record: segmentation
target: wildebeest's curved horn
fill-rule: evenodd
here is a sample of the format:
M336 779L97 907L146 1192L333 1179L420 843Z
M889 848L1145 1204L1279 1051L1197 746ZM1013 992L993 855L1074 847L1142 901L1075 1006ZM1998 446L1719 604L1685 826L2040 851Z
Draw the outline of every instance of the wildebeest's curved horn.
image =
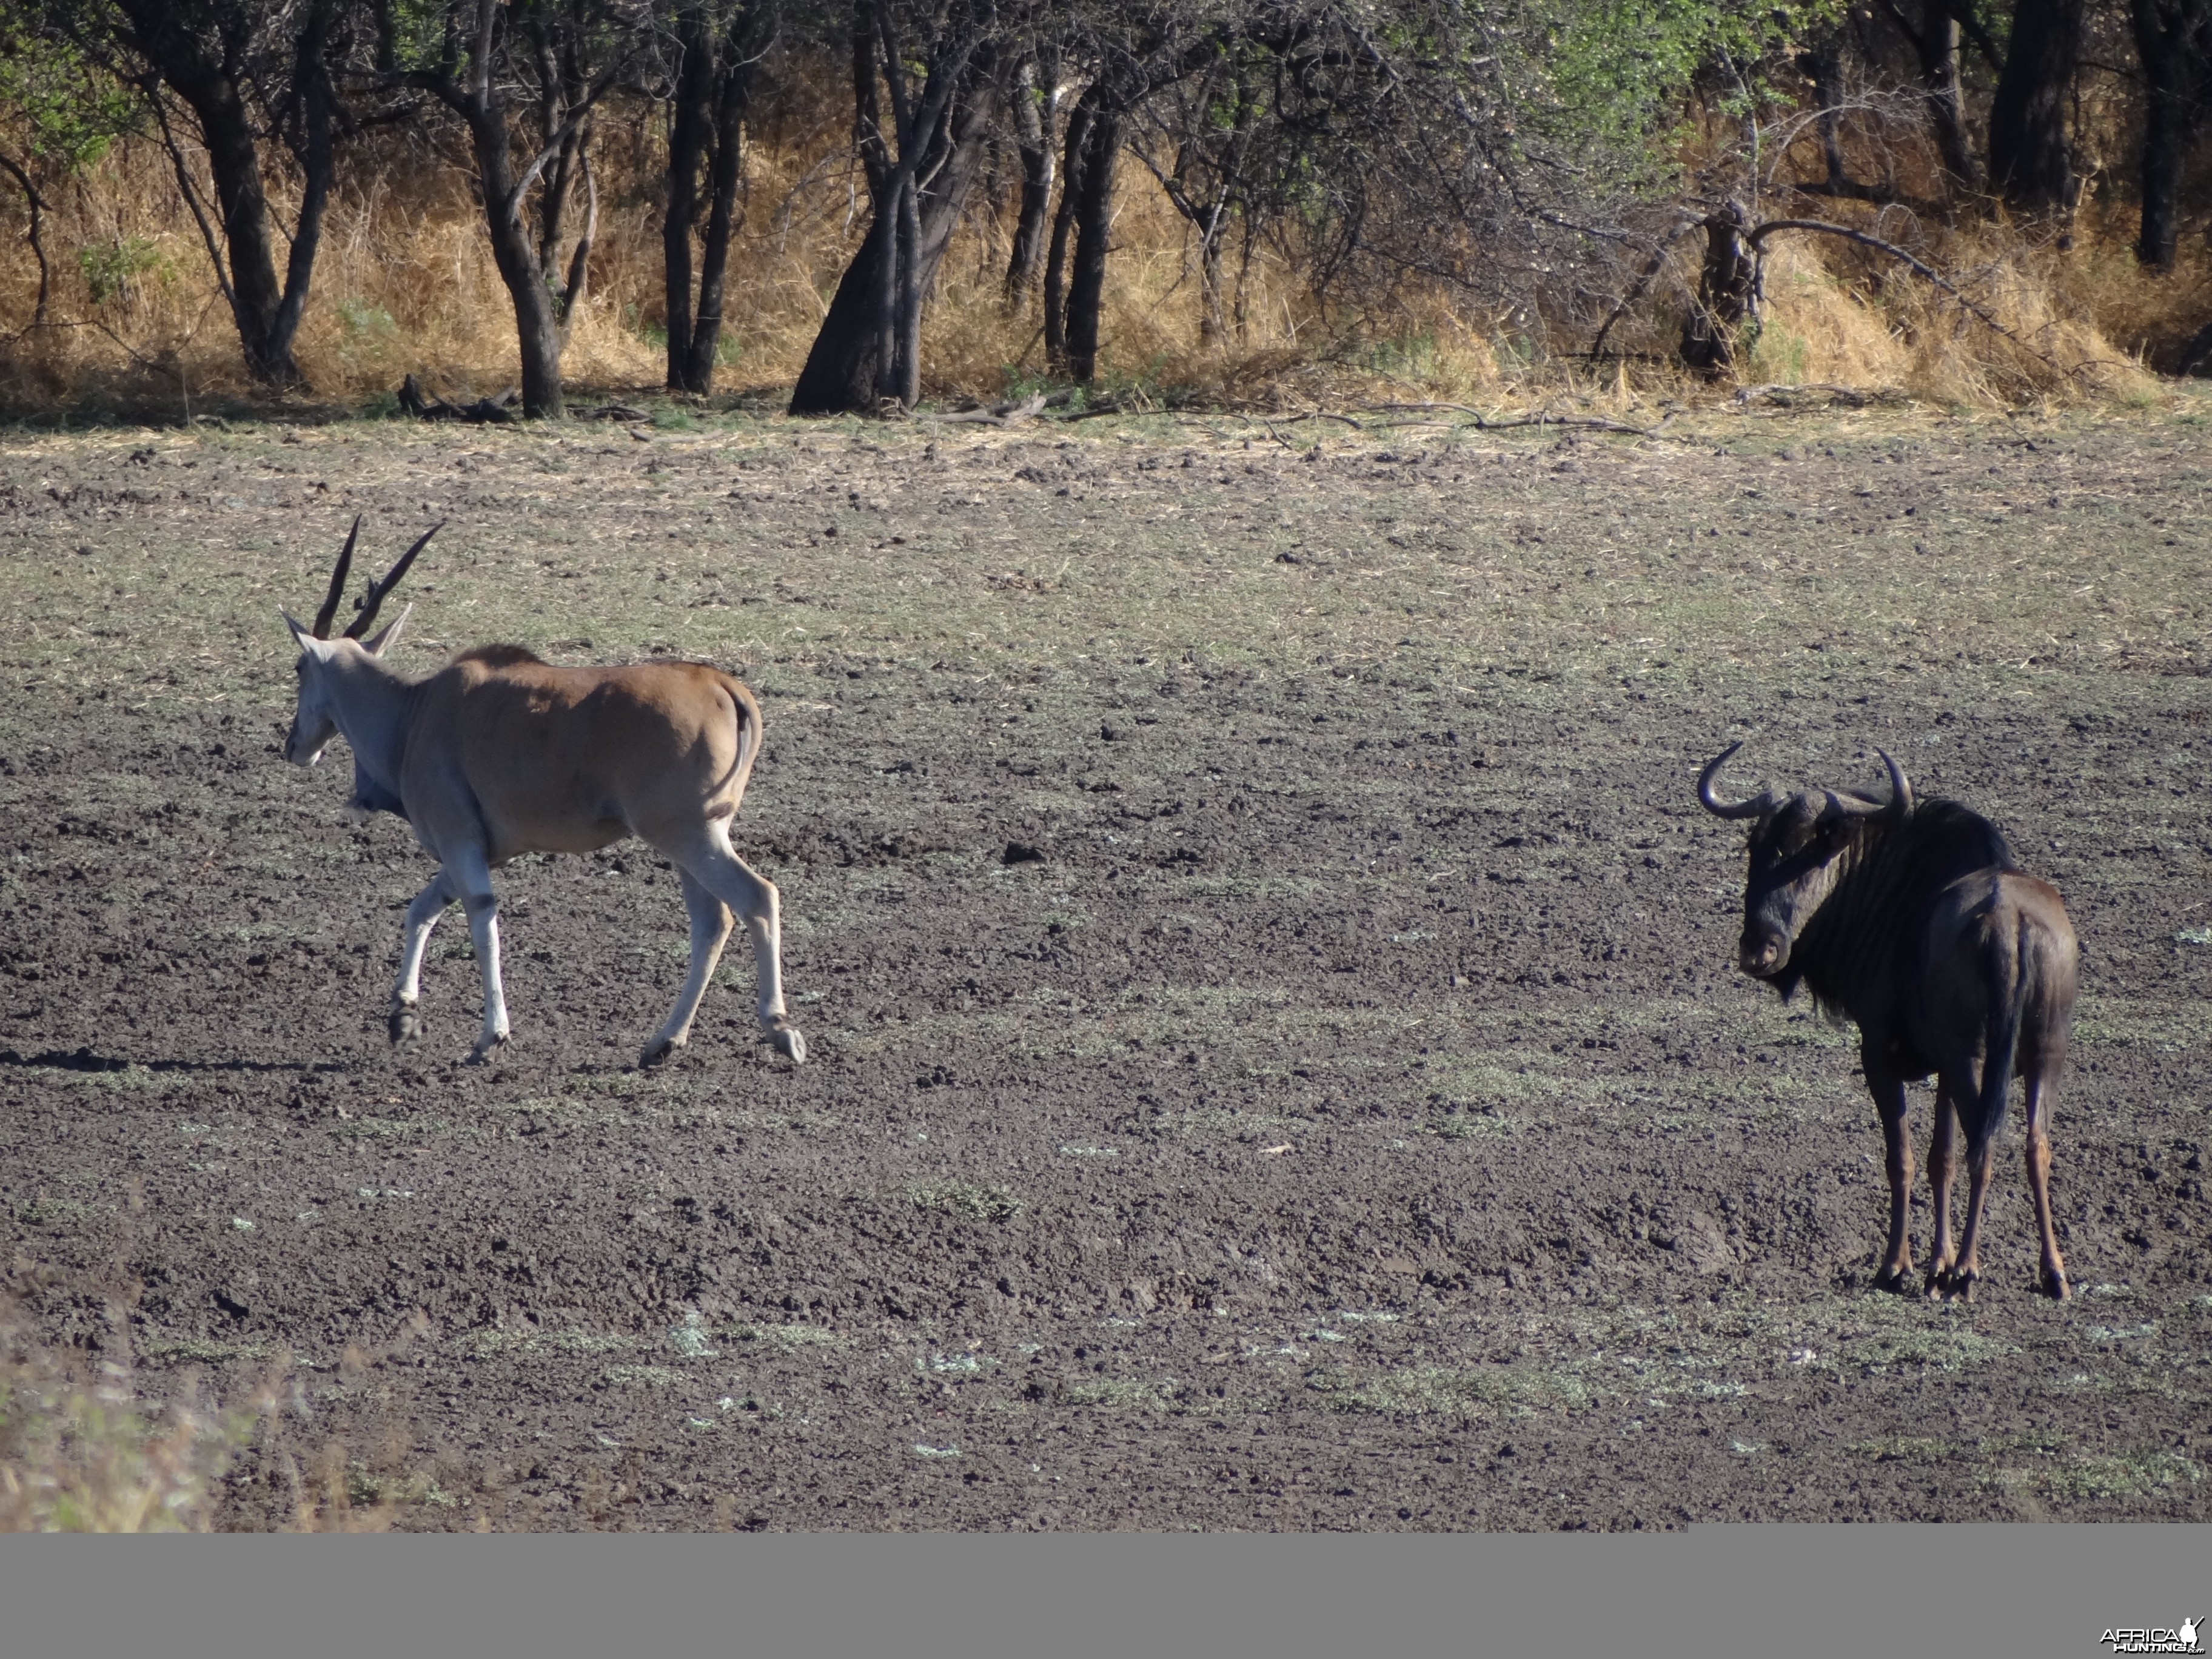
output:
M359 640L374 623L381 604L405 574L417 556L442 526L442 520L431 526L396 563L383 579L373 582L361 603L359 613L345 631L345 637Z
M316 638L326 638L349 575L352 557L362 521L361 515L356 515L337 564L324 602L317 615L311 632Z
M1911 786L1900 766L1886 751L1876 749L1888 772L1892 793L1889 799L1881 803L1856 796L1844 796L1830 792L1830 810L1842 817L1875 817L1886 822L1900 821L1911 814L1914 802Z
M1730 744L1705 767L1698 778L1697 791L1698 801L1706 810L1721 817L1732 819L1754 817L1763 815L1774 804L1771 789L1739 804L1730 805L1718 800L1713 793L1712 784L1720 769L1743 745L1740 741Z

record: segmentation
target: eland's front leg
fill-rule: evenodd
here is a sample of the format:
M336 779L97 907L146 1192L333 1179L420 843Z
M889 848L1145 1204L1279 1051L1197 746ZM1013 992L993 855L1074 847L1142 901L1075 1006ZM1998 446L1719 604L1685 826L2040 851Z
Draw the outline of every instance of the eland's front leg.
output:
M472 847L449 859L445 870L466 912L483 980L484 1000L483 1022L479 1037L467 1059L471 1064L484 1062L507 1041L510 1027L504 999L501 966L497 901L491 884L489 864L482 852Z
M395 1045L412 1040L420 1036L421 1027L417 1012L421 968L432 931L453 896L443 868L412 901L406 914L401 963L388 1022L389 1039Z
M730 908L687 870L679 872L684 896L690 921L690 952L689 974L667 1021L645 1047L638 1063L643 1067L659 1063L687 1042L690 1027L718 964L733 922Z

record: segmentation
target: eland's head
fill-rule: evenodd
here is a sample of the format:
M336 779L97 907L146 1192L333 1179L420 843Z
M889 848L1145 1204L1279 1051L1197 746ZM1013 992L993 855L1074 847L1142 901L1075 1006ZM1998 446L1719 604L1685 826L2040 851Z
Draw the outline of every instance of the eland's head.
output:
M313 627L304 625L285 611L282 614L301 653L295 669L300 683L295 715L284 747L285 760L302 767L316 764L331 738L338 734L337 684L343 676L368 659L378 658L400 637L412 607L409 606L380 631L369 635L383 603L441 525L428 529L380 580L372 581L356 607L356 614L340 636L332 639L329 634L345 592L361 523L356 517Z

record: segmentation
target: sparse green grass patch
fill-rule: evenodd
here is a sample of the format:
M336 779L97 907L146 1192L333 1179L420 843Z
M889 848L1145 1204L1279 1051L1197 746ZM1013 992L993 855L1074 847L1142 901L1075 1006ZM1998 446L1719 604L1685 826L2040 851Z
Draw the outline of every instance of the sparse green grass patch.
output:
M204 1338L153 1339L140 1344L139 1352L145 1361L160 1364L226 1364L243 1360L265 1358L271 1351L266 1343L256 1342L230 1343Z
M1333 1410L1372 1412L1393 1415L1436 1413L1483 1417L1532 1415L1544 1410L1574 1410L1588 1407L1601 1396L1598 1389L1579 1372L1559 1366L1527 1364L1490 1366L1418 1365L1366 1376L1347 1370L1320 1369L1309 1375L1307 1384Z
M981 1185L957 1179L915 1184L907 1189L907 1197L916 1207L932 1212L993 1223L1007 1222L1024 1207L1022 1200L1002 1185Z
M684 1374L667 1367L651 1364L625 1364L609 1368L601 1374L605 1381L613 1385L668 1388L688 1384L691 1379Z

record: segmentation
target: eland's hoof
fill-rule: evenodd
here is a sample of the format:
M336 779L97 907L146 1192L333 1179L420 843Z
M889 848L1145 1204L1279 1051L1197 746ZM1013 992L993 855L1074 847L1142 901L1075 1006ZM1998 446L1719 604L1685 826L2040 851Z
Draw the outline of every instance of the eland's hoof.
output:
M783 1026L770 1030L769 1037L773 1047L791 1060L795 1066L804 1063L806 1056L806 1045L803 1036L796 1028Z
M472 1048L464 1063L473 1066L484 1064L502 1053L507 1046L508 1038L503 1035L489 1040L480 1040Z
M396 1009L389 1015L387 1025L389 1041L394 1047L411 1042L421 1037L422 1030L422 1023L417 1012L412 1006Z
M1978 1272L1962 1272L1955 1271L1948 1277L1945 1290L1947 1298L1971 1305L1975 1302L1979 1276Z
M2045 1269L2041 1275L2041 1287L2045 1293L2055 1300L2063 1302L2070 1299L2070 1285L2063 1270Z
M637 1065L641 1070L658 1066L669 1059L679 1045L676 1040L657 1037L647 1044L641 1052Z
M1910 1264L1899 1267L1885 1267L1876 1273L1872 1282L1875 1289L1905 1294L1910 1293L1908 1282L1911 1272Z

